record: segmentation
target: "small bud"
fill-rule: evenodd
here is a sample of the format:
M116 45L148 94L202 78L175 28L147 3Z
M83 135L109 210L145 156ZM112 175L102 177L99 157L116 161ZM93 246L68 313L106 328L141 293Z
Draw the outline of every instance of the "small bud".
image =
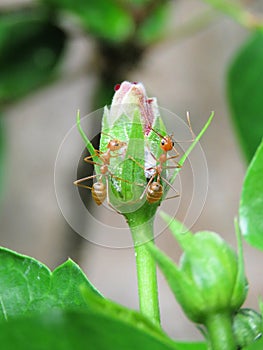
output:
M206 325L208 319L216 315L222 314L229 315L229 317L239 310L245 299L247 292L247 283L243 271L243 259L239 243L239 256L237 256L234 250L217 234L209 231L199 232L193 235L190 231L182 233L182 228L176 220L172 220L167 214L162 213L162 216L169 225L170 229L184 251L180 261L180 265L176 266L166 255L153 246L151 248L152 253L163 272L177 300L180 304L188 317L194 322Z
M247 285L244 278L239 279L238 268L238 258L232 248L218 235L212 232L204 231L206 232L199 232L194 235L190 234L186 234L180 237L180 243L184 250L179 269L181 274L181 278L185 280L191 285L190 289L184 291L184 299L181 305L192 320L199 323L203 323L208 314L214 314L224 312L231 314L240 308L245 299L247 291ZM234 292L237 288L240 289L240 293L236 294ZM198 298L193 298L193 288L194 290L194 295L198 294Z
M241 309L234 315L233 327L233 331L235 336L236 342L238 349L242 349L256 341L262 337L263 328L262 325L262 318L260 314L255 311L251 309Z

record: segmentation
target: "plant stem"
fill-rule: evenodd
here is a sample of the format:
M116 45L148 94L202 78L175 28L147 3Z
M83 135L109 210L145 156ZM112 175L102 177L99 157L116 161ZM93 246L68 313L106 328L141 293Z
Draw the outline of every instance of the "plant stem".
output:
M236 344L234 338L232 327L232 319L230 315L226 313L221 313L219 314L215 314L208 317L206 322L206 326L212 350L236 350Z
M160 318L158 296L158 291L156 271L156 264L154 259L147 248L147 243L148 245L149 240L153 240L153 220L150 220L138 226L130 227L134 243L134 247L136 259L137 272L138 288L140 310L142 314L143 314L149 318L155 323L159 325L160 323ZM148 242L145 242L146 237Z

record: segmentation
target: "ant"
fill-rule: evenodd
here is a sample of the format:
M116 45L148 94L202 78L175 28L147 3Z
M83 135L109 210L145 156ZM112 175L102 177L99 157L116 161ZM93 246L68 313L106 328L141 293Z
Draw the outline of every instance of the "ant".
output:
M187 141L174 141L173 139L173 135L174 134L162 136L159 132L152 128L151 123L147 115L147 112L145 115L148 125L146 125L146 130L151 131L152 131L161 138L160 145L161 150L165 153L167 154L169 152L173 150L175 153L175 155L166 159L167 160L179 157L179 153L175 147L175 143L184 142L193 142L195 138L195 136L192 129L189 112L187 111L186 115L187 119L187 123L192 136L192 139ZM152 109L151 105L154 101L154 98L148 98L147 103L148 110L151 111Z
M87 163L99 166L100 174L95 174L75 181L74 185L91 190L92 196L97 205L101 205L107 197L107 201L110 206L108 195L108 175L115 179L127 182L129 182L123 179L112 174L109 169L110 161L111 157L116 157L119 155L112 155L112 152L115 152L126 146L126 142L119 141L118 139L114 139L109 141L107 146L107 150L104 154L99 150L95 150L95 154L92 156L85 157L84 160ZM99 177L98 181L93 184L92 187L82 184L82 182ZM101 163L96 162L92 160L90 160L96 156L103 162ZM102 180L104 175L106 179L106 187Z
M174 146L175 144L172 138L172 135L162 135L151 127L149 128L161 138L160 147L163 152L159 157L158 160L151 151L150 154L154 159L157 165L148 167L146 168L134 159L134 158L130 156L128 157L132 160L147 173L152 170L154 170L154 172L151 176L140 198L141 200L146 193L146 199L150 204L158 202L161 198L163 194L163 187L161 183L161 179L170 187L177 193L177 191L161 174L164 169L170 169L181 168L181 166L177 161L175 165L168 166L164 165L167 161L177 158L179 155L179 153ZM192 129L190 121L189 112L187 112L187 119L189 127L194 139L194 135ZM171 156L168 156L168 152L174 149L175 155ZM174 196L168 198L174 198L179 196L179 193ZM152 101L152 99L148 99L149 105ZM153 180L157 177L156 181Z
M146 193L146 199L150 204L158 202L161 198L163 194L163 187L161 183L161 179L170 187L176 192L178 191L161 175L164 169L170 169L179 168L182 166L179 164L168 166L163 165L169 160L177 157L177 155L171 157L167 157L167 152L162 153L157 161L155 156L151 153L152 156L158 164L157 165L145 168L143 165L138 162L131 156L128 158L132 160L146 172L153 170L155 171L151 176L140 198L140 201ZM169 198L174 198L179 196L179 194L175 194L177 195ZM156 181L153 180L157 177Z

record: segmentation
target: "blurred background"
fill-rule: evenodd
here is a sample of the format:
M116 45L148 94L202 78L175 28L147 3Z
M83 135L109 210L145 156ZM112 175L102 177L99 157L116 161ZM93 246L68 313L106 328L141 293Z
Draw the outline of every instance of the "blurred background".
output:
M248 105L254 99L241 93L242 79L246 74L246 67L255 65L252 60L259 57L263 47L261 18L263 14L262 1L222 1L182 0L172 1L156 0L116 1L112 0L82 1L44 0L40 2L17 0L0 0L0 112L1 208L0 217L1 223L0 244L24 254L32 256L45 263L52 269L70 257L79 264L93 284L107 297L126 306L138 309L135 260L132 249L112 249L91 243L81 237L70 228L63 216L57 203L54 186L54 166L59 147L65 135L75 123L78 108L83 116L111 102L114 85L124 80L143 82L149 96L156 96L160 105L185 119L186 111L190 111L193 130L198 133L208 118L211 111L215 110L215 118L201 141L208 165L209 178L207 198L202 213L191 230L212 230L219 233L235 247L236 243L234 232L233 219L237 215L241 188L245 171L262 133L263 107L255 107L251 114ZM203 338L198 331L185 317L173 297L163 277L159 273L159 286L162 322L165 329L173 338L191 340ZM244 243L246 271L251 288L245 305L257 309L258 297L263 292L260 278L263 258L260 252ZM83 142L79 136L74 142L59 176L69 187L76 158L75 152ZM157 238L157 244L178 262L181 253L167 230ZM257 87L263 91L263 71L261 58L261 70L258 74ZM244 50L255 42L259 50L251 56ZM87 225L86 218L78 217L83 225ZM247 90L253 95L253 85ZM118 216L112 216L114 220L123 220ZM103 224L100 229L107 231L107 227ZM254 133L250 136L250 124Z

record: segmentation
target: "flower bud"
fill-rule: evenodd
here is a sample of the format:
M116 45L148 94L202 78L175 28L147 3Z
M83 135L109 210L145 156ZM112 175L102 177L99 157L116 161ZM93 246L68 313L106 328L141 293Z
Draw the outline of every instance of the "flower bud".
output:
M161 139L153 130L154 126L162 135L166 135L166 130L160 116L157 103L155 98L148 98L144 86L140 83L131 83L126 81L115 87L115 93L110 108L105 107L102 123L102 129L100 143L100 150L103 155L109 150L109 142L113 140L119 140L124 146L117 151L110 152L109 171L110 171L108 191L108 197L111 205L121 213L128 213L133 212L145 205L143 216L152 216L160 202L162 194L157 202L153 204L147 203L145 192L146 187L149 180L154 173L154 168L161 153L160 143ZM100 171L98 166L95 171ZM151 171L146 169L151 168Z
M189 318L196 323L206 324L208 319L219 314L233 315L240 307L244 302L247 292L247 284L243 269L243 260L240 239L239 240L239 257L234 251L220 236L215 233L207 231L201 232L194 234L190 232L182 233L177 221L173 220L167 215L162 212L162 216L169 225L170 229L184 251L180 261L180 265L176 266L170 259L156 248L151 246L152 252L164 274L176 298Z
M181 259L179 269L182 279L186 280L191 286L190 290L184 291L184 299L181 305L192 320L199 323L203 323L208 314L214 314L224 312L231 314L237 310L244 302L247 291L247 285L244 276L239 276L238 266L238 259L232 248L218 235L212 232L206 231L196 233L195 235L187 234L180 237L180 243L184 250L184 253ZM194 294L199 298L194 298L192 292L194 288ZM236 289L240 292L235 293Z
M149 131L154 122L155 118L159 115L157 103L155 98L148 98L144 87L142 83L132 83L125 81L123 83L115 87L115 92L109 112L110 122L112 125L118 119L122 116L127 116L131 123L134 115L134 111L138 108L143 126L144 132Z
M247 346L258 340L258 339L262 337L263 327L262 320L262 316L254 310L246 308L247 309L241 309L235 314L233 324L233 330L237 345L238 349L242 349Z

